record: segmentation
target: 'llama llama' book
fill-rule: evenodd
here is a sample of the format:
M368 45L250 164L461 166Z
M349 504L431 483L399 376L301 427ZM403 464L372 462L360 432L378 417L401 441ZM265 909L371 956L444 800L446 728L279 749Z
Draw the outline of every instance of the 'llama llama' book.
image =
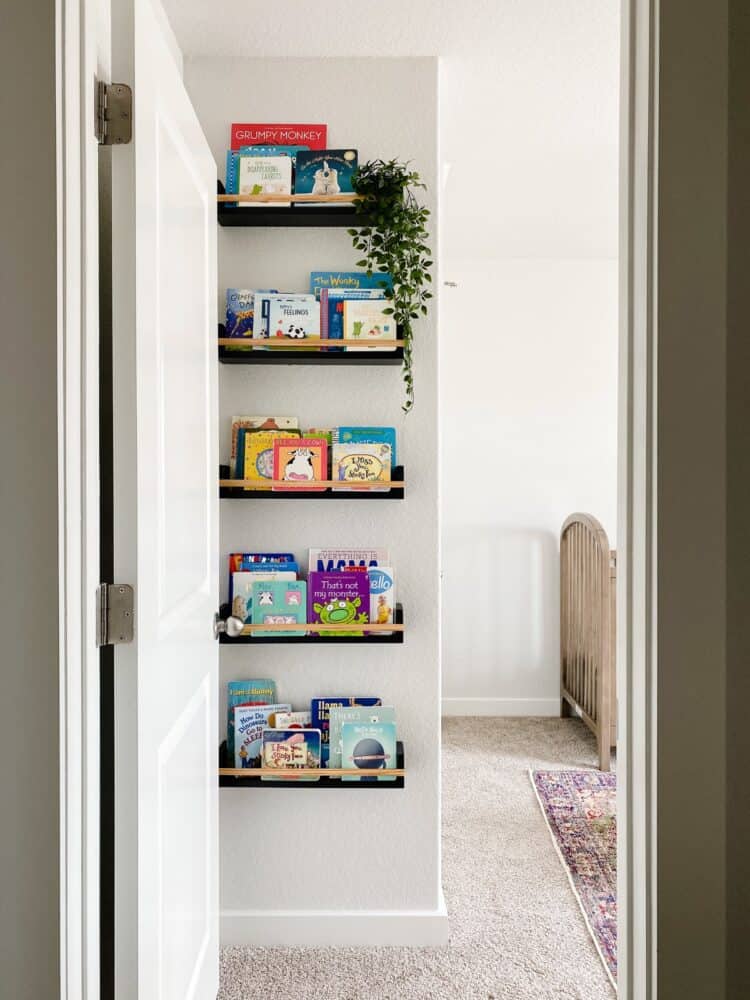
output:
M317 698L311 700L311 715L312 727L320 730L322 735L322 753L323 767L327 766L329 758L330 712L334 707L357 706L368 708L381 705L381 699L377 697L357 697L343 696L341 697Z
M273 703L276 698L276 686L274 681L269 679L247 679L249 680L230 681L227 686L228 713L227 726L227 744L228 756L231 761L234 757L234 709L241 705L262 705Z
M286 729L276 728L264 730L262 738L262 767L268 770L290 768L321 768L321 731L314 729ZM264 776L260 780L307 781L320 781L319 776L282 777Z
M365 572L343 573L339 572L331 573L310 572L308 579L308 622L313 623L337 625L351 625L353 629L325 630L316 633L322 636L363 636L362 628L355 628L369 622L370 594L369 579Z
M279 492L301 490L320 492L325 491L326 486L309 486L310 481L327 479L328 461L328 446L326 440L321 438L307 437L303 438L277 438L274 442L274 480L289 482L290 486L274 486L273 490Z
M358 723L344 722L342 726L342 768L352 768L353 772L359 769L388 769L396 767L397 750L396 745L396 726L394 722ZM395 776L347 776L342 776L342 781L376 782L381 781L395 781Z
M307 584L303 581L277 580L255 580L252 585L252 602L251 613L252 623L256 625L302 624L306 623L307 607ZM303 636L305 632L293 630L260 630L252 634L259 637L268 636Z

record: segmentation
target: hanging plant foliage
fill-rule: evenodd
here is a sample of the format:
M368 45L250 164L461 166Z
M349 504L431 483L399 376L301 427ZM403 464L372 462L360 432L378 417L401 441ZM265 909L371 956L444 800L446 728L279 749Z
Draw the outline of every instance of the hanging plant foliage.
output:
M373 160L360 165L353 179L354 190L360 197L355 203L357 212L363 217L364 227L349 230L355 250L365 255L356 265L365 269L369 275L390 274L393 286L385 292L390 301L384 312L393 316L404 342L403 376L405 387L404 411L408 412L414 404L414 384L412 362L413 322L428 313L428 300L433 297L427 286L433 281L429 270L433 264L428 243L427 222L431 213L416 200L414 190L426 188L418 173L410 169L409 164L396 161Z

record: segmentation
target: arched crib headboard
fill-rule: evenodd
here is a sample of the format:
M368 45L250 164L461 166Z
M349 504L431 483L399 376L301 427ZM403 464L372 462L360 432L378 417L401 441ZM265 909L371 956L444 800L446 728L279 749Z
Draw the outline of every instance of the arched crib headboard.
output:
M607 772L610 768L610 751L616 744L616 725L617 721L615 659L616 553L610 549L606 533L597 519L590 514L576 513L568 517L562 526L560 549L561 587L561 714L565 716L577 712L597 737L600 769Z

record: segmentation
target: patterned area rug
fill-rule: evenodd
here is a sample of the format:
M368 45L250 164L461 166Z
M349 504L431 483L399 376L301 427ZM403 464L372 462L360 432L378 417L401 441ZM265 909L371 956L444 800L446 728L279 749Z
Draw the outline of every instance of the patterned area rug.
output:
M596 771L536 771L531 772L532 782L549 828L592 936L612 981L616 985L617 969L616 825L616 774Z

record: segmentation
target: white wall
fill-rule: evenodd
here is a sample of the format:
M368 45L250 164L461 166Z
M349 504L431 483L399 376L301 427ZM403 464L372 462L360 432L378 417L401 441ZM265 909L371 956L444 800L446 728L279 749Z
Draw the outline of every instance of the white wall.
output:
M400 413L403 395L399 368L221 367L221 451L227 459L231 414L263 412L298 415L304 423L321 426L349 423L396 424L409 486L406 502L223 502L222 507L222 552L287 547L304 561L309 546L385 544L389 547L408 629L404 646L294 648L286 645L222 648L222 681L255 676L275 678L279 696L303 709L313 696L376 694L397 708L400 735L405 743L408 774L404 790L361 792L259 789L221 791L221 897L224 942L326 942L439 941L445 932L439 866L439 656L437 458L437 326L435 314L418 326L415 361L417 405L408 419ZM231 121L274 120L326 121L331 145L356 145L362 158L412 158L428 184L427 204L435 211L437 194L437 63L435 59L369 60L226 60L186 58L185 80L222 175ZM277 287L307 290L310 269L350 268L356 259L345 230L219 229L219 299L228 287ZM377 919L378 910L401 915L407 923ZM403 95L409 94L410 116L403 116Z

